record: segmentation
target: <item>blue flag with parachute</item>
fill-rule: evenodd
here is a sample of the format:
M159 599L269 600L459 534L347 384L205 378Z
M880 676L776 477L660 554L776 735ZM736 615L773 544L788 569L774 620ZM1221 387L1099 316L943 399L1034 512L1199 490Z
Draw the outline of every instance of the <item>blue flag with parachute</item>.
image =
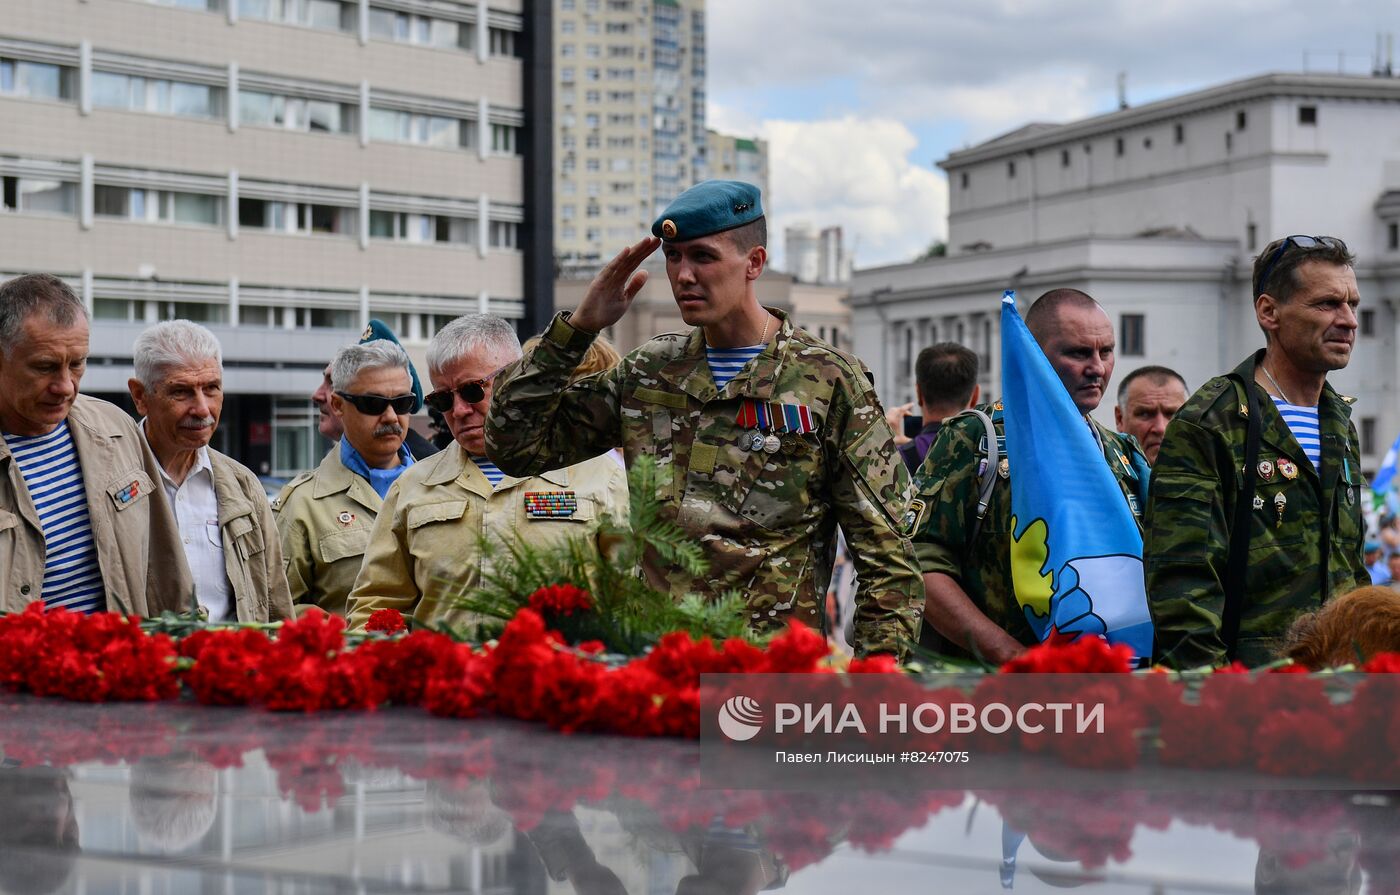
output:
M1073 640L1080 636L1102 636L1111 643L1128 645L1143 660L1152 655L1153 631L1145 590L1141 532L1092 430L1017 311L1014 291L1003 294L1001 315L1003 415L1011 480L1012 512L1011 561L1015 596L1038 639Z
M1397 460L1400 456L1400 437L1399 435L1385 455L1379 468L1372 482L1372 489L1376 499L1377 506L1387 503L1386 499L1393 486L1397 470Z

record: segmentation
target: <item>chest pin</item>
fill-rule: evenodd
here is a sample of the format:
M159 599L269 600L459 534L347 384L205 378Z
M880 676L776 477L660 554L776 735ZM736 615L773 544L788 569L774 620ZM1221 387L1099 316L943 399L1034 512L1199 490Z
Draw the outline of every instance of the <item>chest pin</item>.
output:
M1281 527L1283 520L1287 499L1284 493L1280 492L1275 496L1273 501L1277 516L1276 523L1276 527Z

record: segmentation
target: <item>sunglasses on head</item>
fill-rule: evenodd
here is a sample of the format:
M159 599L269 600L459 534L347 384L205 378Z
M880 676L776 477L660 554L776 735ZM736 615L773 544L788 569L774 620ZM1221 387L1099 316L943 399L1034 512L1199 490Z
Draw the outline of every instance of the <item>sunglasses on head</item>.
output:
M395 413L402 415L411 413L416 403L416 396L411 393L392 397L370 394L353 394L341 391L334 393L351 404L360 412L367 415L376 416L382 415L387 407L392 407Z
M1294 247L1305 250L1316 248L1322 248L1344 250L1346 245L1334 237L1319 236L1293 235L1285 238L1281 244L1274 252L1264 267L1260 277L1255 285L1254 291L1256 299L1262 293L1278 261L1285 255L1289 248Z

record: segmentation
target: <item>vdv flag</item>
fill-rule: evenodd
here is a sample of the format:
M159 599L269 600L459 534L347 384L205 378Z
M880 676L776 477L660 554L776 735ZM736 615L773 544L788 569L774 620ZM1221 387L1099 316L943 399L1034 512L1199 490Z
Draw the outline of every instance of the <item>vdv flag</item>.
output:
M1381 465L1376 474L1372 483L1372 489L1375 494L1383 499L1384 495L1390 490L1397 472L1397 459L1400 454L1400 437L1399 435L1384 457Z
M1011 559L1015 596L1038 639L1102 635L1110 642L1127 644L1140 659L1152 656L1153 630L1145 594L1142 539L1137 523L1091 429L1017 311L1014 292L1007 291L1002 298L1002 337L1003 415L1012 490Z

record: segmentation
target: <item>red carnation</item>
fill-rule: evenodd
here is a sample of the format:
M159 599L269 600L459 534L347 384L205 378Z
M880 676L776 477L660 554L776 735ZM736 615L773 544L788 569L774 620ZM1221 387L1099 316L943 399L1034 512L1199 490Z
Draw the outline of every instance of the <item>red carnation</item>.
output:
M568 583L543 587L534 592L529 599L529 607L544 616L567 616L577 612L586 612L594 608L590 593Z
M374 611L370 616L364 630L371 632L380 632L393 635L405 631L407 627L402 615L397 609L387 608Z

